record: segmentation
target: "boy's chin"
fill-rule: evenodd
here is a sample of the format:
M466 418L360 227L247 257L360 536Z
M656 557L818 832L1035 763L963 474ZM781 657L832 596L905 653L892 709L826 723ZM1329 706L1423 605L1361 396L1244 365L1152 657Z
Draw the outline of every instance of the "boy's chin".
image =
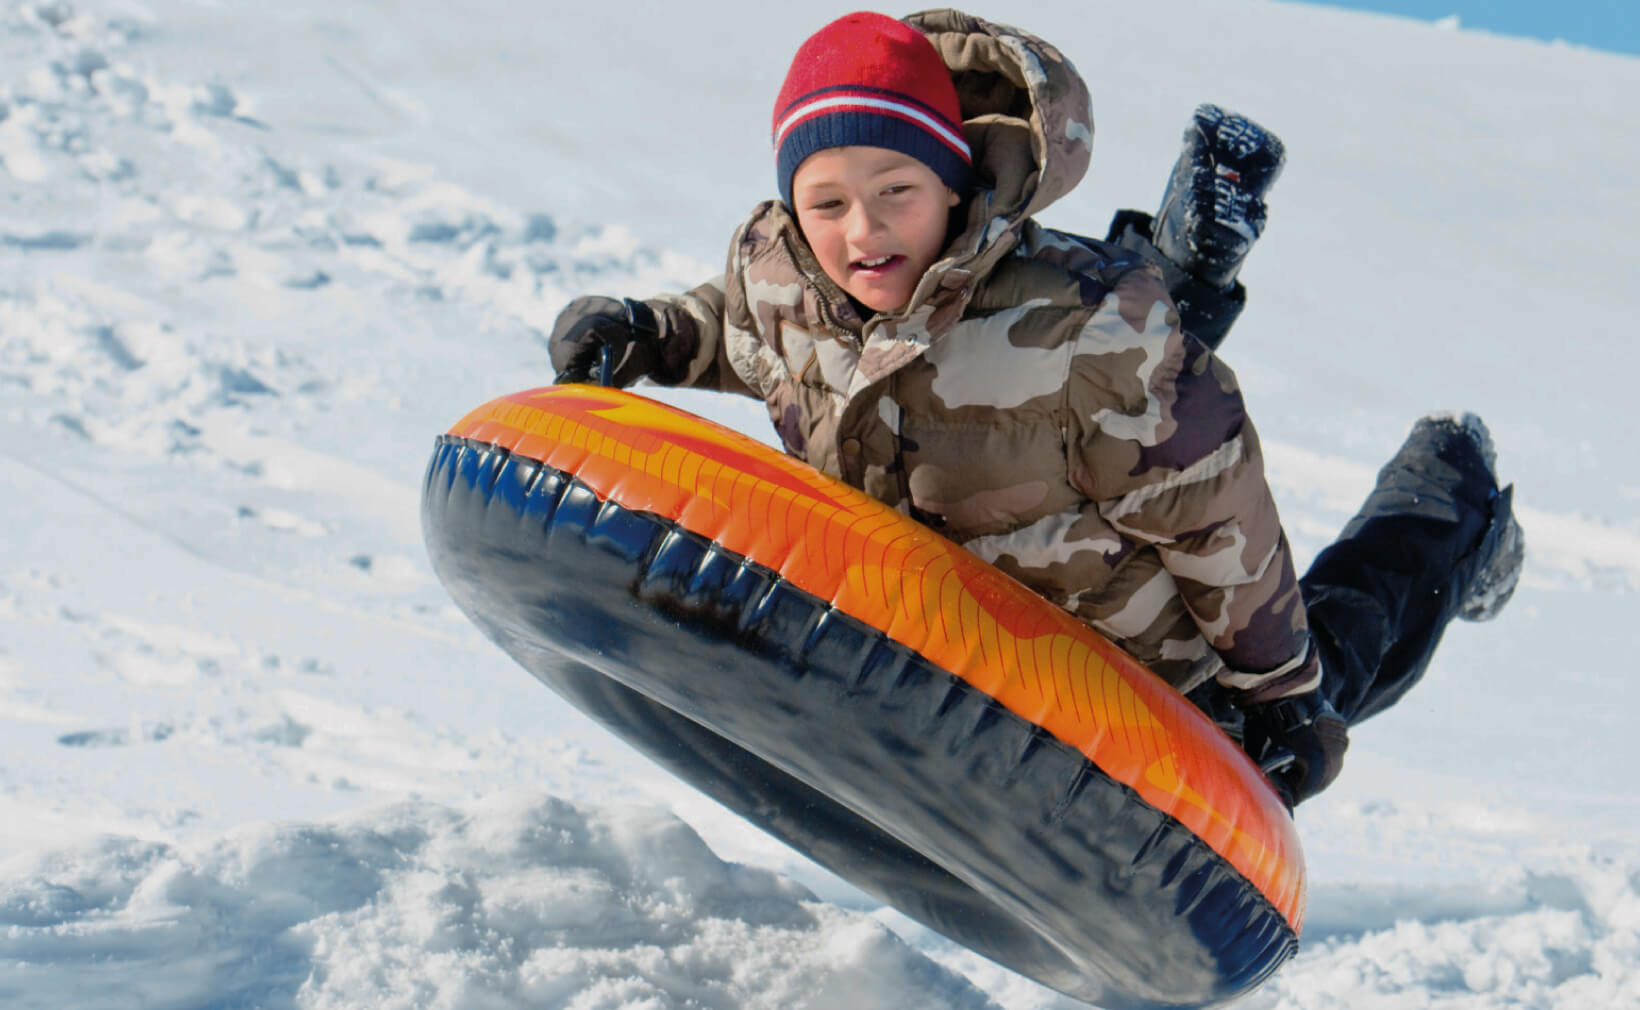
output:
M873 313L893 313L904 307L910 296L909 292L902 294L891 292L886 293L879 289L862 291L856 290L847 292L855 301Z

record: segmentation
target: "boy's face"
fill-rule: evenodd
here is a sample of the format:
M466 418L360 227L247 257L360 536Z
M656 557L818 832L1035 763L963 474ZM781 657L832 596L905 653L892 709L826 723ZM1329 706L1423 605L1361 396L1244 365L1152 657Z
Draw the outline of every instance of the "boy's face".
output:
M924 162L898 152L876 147L856 146L826 149L806 158L793 175L792 196L799 225L825 273L852 297L878 313L901 309L909 300L919 280L938 257L945 244L949 210L961 200Z

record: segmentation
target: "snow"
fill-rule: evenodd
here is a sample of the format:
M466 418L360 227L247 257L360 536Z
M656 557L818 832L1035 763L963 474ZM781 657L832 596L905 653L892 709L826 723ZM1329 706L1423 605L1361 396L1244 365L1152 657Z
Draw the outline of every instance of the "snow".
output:
M983 995L950 979L867 917L813 901L803 887L774 873L722 861L677 817L657 807L579 807L560 798L497 796L464 809L410 801L320 822L257 822L200 845L183 846L108 836L7 863L10 883L0 910L11 929L4 943L13 1006L450 1006L792 1006L807 1001L872 1008L986 1005ZM900 1002L934 976L940 995Z
M732 225L773 187L764 124L788 54L840 5L786 10L734 0L704 19L684 5L597 4L546 13L518 3L226 6L173 0L8 3L0 7L0 561L0 1003L20 1007L1067 1008L1074 1005L907 922L672 780L552 696L485 641L448 602L421 552L417 490L433 436L484 399L549 380L543 337L561 305L580 292L643 296L715 274ZM1426 24L1293 5L1176 0L1112 9L1052 0L998 14L1056 41L1091 81L1098 123L1093 175L1047 222L1097 234L1115 207L1154 204L1193 105L1211 100L1266 121L1290 149L1266 233L1245 272L1253 302L1224 353L1244 381L1301 563L1333 536L1420 412L1471 408L1490 423L1528 542L1523 587L1497 622L1451 629L1427 681L1392 712L1358 728L1341 782L1298 813L1314 886L1304 949L1247 1008L1640 1008L1640 813L1631 601L1640 583L1640 476L1629 430L1636 351L1629 302L1640 195L1620 167L1634 162L1640 60ZM753 402L674 392L665 398L768 440L768 421Z

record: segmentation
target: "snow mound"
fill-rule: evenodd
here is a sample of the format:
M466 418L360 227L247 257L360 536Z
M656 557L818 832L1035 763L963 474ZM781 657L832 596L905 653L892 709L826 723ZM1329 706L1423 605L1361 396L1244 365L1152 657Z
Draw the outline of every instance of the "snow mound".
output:
M13 860L0 873L0 996L13 1008L166 1006L347 1008L412 1006L494 1010L515 1007L769 1008L848 1007L852 1010L989 1007L989 1001L964 980L939 968L868 916L816 902L804 889L768 872L720 861L684 822L652 808L587 809L553 797L513 794L464 809L410 802L329 822L251 825L208 843L181 848L120 836Z
M1444 893L1423 888L1388 889L1351 896L1336 892L1316 898L1333 916L1354 921L1358 927L1313 943L1247 1007L1259 1010L1310 1010L1394 1008L1531 1007L1549 1009L1640 1007L1640 870L1627 860L1583 851L1545 858L1539 869L1516 871L1484 893ZM1359 925L1384 918L1393 923L1364 932Z

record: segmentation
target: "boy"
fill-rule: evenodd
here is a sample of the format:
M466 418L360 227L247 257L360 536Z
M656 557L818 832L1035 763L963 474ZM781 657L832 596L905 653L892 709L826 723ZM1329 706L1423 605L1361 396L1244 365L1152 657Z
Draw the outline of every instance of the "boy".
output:
M1496 484L1479 419L1421 421L1356 520L1299 584L1234 375L1200 338L1187 334L1163 277L1193 305L1192 324L1216 344L1240 303L1234 273L1263 220L1260 196L1280 166L1280 146L1246 122L1204 106L1155 226L1138 214L1119 218L1110 244L1050 231L1032 217L1078 183L1088 164L1093 130L1085 84L1055 48L1028 34L950 10L893 18L857 13L829 24L800 47L777 100L772 129L781 199L760 204L732 238L726 275L686 293L646 301L579 298L560 315L549 349L562 378L585 380L593 363L607 356L616 386L644 379L761 396L787 451L927 523L1105 634L1236 732L1291 805L1319 792L1339 773L1350 721L1377 712L1418 679L1443 628L1464 605L1483 617L1478 585L1489 578L1505 599L1519 565L1518 529Z

